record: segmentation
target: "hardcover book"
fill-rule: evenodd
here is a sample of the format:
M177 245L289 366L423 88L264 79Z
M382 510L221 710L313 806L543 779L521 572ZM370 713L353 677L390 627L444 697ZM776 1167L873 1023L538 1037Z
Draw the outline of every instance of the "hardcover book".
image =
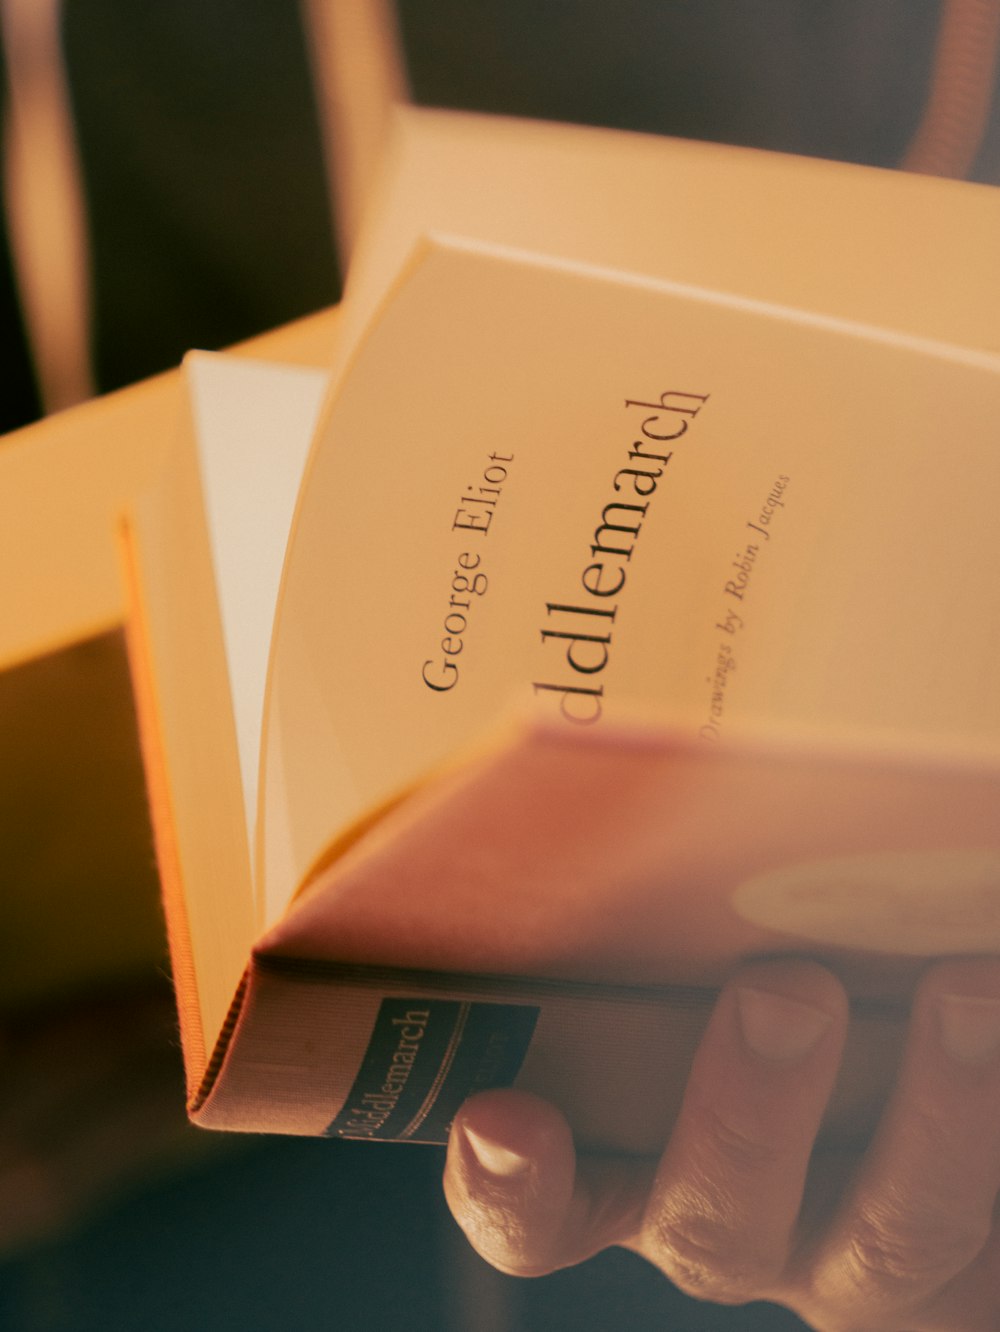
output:
M844 976L856 1007L851 1042L826 1132L863 1135L891 1076L911 986L929 956L1000 949L1000 693L996 684L1000 362L996 343L998 194L988 188L654 137L406 110L350 276L328 374L194 355L187 361L187 422L122 534L131 598L131 656L178 992L192 1116L207 1127L437 1142L470 1091L512 1082L558 1101L586 1147L648 1153L663 1145L713 993L742 957L788 953L818 956Z

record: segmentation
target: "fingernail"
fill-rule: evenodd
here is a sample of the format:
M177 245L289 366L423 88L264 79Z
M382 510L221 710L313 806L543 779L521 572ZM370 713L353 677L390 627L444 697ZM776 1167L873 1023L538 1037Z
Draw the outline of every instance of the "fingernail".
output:
M467 1126L463 1126L462 1131L476 1159L486 1172L501 1177L511 1177L522 1173L528 1169L530 1162L528 1158L513 1150L495 1143Z
M768 1060L785 1062L802 1059L815 1048L832 1023L830 1014L811 1005L776 994L742 986L737 991L739 1017L744 1041L753 1053Z
M1000 1051L1000 999L952 994L943 994L940 1001L940 1029L942 1042L946 1050L954 1059L964 1063L984 1063L995 1057Z

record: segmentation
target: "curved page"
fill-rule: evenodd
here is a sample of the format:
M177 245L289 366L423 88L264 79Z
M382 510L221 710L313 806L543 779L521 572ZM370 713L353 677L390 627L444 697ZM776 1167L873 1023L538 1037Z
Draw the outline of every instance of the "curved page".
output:
M322 850L349 824L491 729L506 711L530 707L571 728L637 716L679 728L707 746L751 732L898 749L995 753L1000 725L1000 694L991 665L998 613L991 587L1000 463L993 436L1000 406L1000 360L989 356L712 292L443 239L425 243L352 360L313 453L293 535L274 646L265 771L267 918L274 920Z

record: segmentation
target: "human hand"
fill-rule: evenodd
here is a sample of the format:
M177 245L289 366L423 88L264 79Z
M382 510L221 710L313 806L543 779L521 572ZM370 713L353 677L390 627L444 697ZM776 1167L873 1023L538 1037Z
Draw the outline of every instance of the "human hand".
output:
M723 991L694 1062L681 1113L660 1162L576 1157L569 1127L556 1108L526 1093L499 1090L472 1097L455 1119L444 1185L451 1210L482 1257L513 1275L540 1275L581 1261L611 1244L623 1245L646 1257L688 1294L726 1305L766 1299L787 1306L821 1332L995 1332L1000 1326L1000 1231L995 1215L1000 1178L1000 963L988 958L939 963L927 972L916 996L902 1068L873 1140L865 1153L851 1158L812 1151L838 1068L848 1025L847 997L833 975L813 963L790 961L746 967Z

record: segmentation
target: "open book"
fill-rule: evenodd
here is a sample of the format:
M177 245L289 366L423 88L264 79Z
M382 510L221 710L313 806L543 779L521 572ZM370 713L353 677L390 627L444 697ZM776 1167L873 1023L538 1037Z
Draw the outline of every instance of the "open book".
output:
M170 929L193 1116L207 1126L439 1142L469 1092L508 1081L557 1099L588 1146L650 1152L663 1142L713 991L742 956L803 951L829 961L853 988L858 1017L829 1131L861 1132L891 1069L909 988L928 955L1000 949L1000 692L996 679L1000 367L995 335L1000 197L990 189L748 151L597 131L408 110L352 271L329 375L195 356L188 361L189 412L177 449L126 525L133 667Z

